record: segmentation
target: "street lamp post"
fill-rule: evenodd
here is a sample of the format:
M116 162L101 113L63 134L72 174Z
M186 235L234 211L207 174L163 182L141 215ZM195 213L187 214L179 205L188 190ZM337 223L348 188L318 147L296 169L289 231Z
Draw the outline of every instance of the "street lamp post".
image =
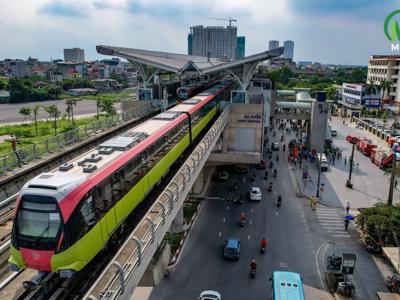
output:
M321 163L322 153L319 153L318 164L318 177L317 184L316 197L319 198L320 194L320 184L321 168Z
M350 158L350 162L349 177L347 181L346 182L346 187L351 188L353 187L353 184L351 182L351 178L353 167L354 152L355 148L356 141L352 140L353 145L352 150L351 156Z

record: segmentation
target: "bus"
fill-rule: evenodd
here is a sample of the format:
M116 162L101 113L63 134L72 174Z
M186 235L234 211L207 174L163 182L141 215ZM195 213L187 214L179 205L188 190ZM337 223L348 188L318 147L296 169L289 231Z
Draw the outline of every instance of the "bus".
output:
M272 300L305 300L304 292L303 288L302 281L300 274L292 272L275 271L272 275L270 279L272 283Z

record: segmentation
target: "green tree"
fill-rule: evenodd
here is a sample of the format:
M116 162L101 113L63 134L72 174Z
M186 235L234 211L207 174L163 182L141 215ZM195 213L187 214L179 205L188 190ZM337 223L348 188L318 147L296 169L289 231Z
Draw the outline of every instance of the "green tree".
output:
M72 99L68 99L67 101L66 99L66 110L69 116L70 114L71 116L71 123L73 129L74 127L74 114L73 107L76 106L77 101Z
M45 111L49 114L50 118L54 117L54 125L55 135L57 135L57 119L59 116L60 112L57 107L57 106L53 104L54 105L49 105L44 107Z
M13 77L14 78L10 78L9 82L10 100L11 103L26 102L30 101L30 96L31 90L33 86L31 81L32 80Z
M35 131L36 135L38 134L38 130L37 121L38 114L41 107L42 106L38 104L37 103L33 109L33 113L35 126Z
M113 99L111 99L105 98L107 99L103 99L101 103L102 111L107 113L107 115L113 115L117 112L116 111L114 107L114 104L112 100Z
M389 98L389 94L391 89L392 83L389 81L388 81L385 80L380 83L380 89L382 94L382 98L387 99Z
M31 108L29 107L21 107L19 111L20 114L24 116L24 121L28 118L30 119L31 112Z

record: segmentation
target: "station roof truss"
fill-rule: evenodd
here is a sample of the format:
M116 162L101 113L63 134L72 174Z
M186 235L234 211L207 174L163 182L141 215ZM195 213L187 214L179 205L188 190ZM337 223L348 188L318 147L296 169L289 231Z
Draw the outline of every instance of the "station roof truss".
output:
M132 63L137 69L144 80L144 86L148 83L154 74L148 75L145 71L145 66L152 66L159 72L170 72L178 74L183 74L187 72L195 72L201 75L216 73L226 71L236 79L242 86L245 90L249 82L254 69L261 62L282 55L283 51L283 47L278 48L271 50L262 52L232 61L227 61L220 59L189 55L155 51L101 45L95 46L99 54L121 57L126 59Z

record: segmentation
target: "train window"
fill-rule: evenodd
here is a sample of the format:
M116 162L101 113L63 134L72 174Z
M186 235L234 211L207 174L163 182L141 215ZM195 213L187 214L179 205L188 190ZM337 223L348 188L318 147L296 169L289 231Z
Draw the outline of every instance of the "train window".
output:
M92 191L89 191L85 196L82 202L81 211L82 215L85 220L85 221L89 227L96 223L96 217L94 207Z
M89 227L84 218L81 211L83 202L81 202L71 215L66 225L66 230L67 240L69 245L72 245L82 237L87 232Z

